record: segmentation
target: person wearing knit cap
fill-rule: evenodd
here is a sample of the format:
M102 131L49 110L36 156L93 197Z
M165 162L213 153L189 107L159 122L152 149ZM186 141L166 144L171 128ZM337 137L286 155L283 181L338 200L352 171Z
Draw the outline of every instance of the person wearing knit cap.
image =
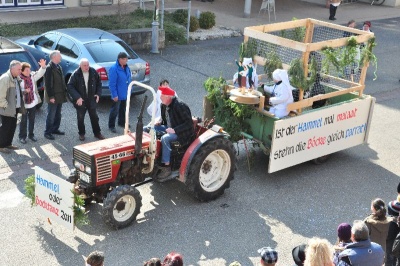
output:
M388 214L392 216L399 216L400 208L400 182L397 187L397 196L396 200L392 201L391 200L388 204Z
M384 260L385 254L381 246L381 245L371 241L369 237L369 231L367 226L362 220L357 220L353 222L351 230L351 238L353 242L348 244L345 248L339 255L339 262L336 266L381 266L384 264Z
M386 241L386 264L387 266L391 266L400 265L400 259L395 256L392 252L392 250L396 237L400 232L400 228L397 223L397 219L399 215L400 207L400 182L397 187L397 196L396 200L391 201L387 204L388 214L393 220L389 225L389 229Z
M342 223L338 226L337 231L338 238L337 242L334 247L333 261L334 265L338 265L339 261L339 255L345 248L348 244L352 243L351 238L351 225L347 223Z
M162 154L161 161L165 166L160 168L160 173L155 177L155 181L162 182L175 178L171 174L172 170L170 164L171 147L170 143L174 141L178 141L183 145L189 142L194 135L194 130L191 112L189 106L178 99L174 90L169 87L159 87L161 94L161 119L155 123L155 130L167 132L161 137L162 149Z
M371 29L372 24L371 23L370 21L366 21L363 23L363 27L362 30L370 32L372 32Z
M258 248L258 252L261 256L261 260L260 262L262 266L273 266L277 263L278 259L278 252L274 249L270 247L263 247L259 249Z

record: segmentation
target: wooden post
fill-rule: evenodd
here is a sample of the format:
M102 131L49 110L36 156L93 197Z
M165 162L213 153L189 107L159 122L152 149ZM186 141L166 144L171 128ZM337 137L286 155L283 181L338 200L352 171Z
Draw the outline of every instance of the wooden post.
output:
M261 113L264 109L265 100L265 96L261 95L263 96L260 96L259 108L258 109Z

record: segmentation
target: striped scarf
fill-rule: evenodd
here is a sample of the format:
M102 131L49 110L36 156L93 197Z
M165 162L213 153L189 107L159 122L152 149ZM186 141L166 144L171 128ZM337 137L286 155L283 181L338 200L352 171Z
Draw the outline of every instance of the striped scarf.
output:
M24 102L27 104L29 104L33 102L34 100L34 89L32 81L32 79L30 76L26 77L25 75L21 74L20 76L21 78L24 82ZM27 93L26 90L29 90Z

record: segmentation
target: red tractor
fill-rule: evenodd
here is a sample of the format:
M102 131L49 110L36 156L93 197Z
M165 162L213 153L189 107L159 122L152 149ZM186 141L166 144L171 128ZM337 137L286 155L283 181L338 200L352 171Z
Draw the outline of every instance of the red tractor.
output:
M123 228L132 223L140 212L142 198L136 187L152 181L152 177L156 176L161 164L161 143L158 135L154 129L154 124L156 109L156 95L153 88L134 80L128 87L128 96L133 85L141 86L151 91L153 96L153 110L149 133L143 132L142 116L147 96L145 96L137 123L136 134L128 131L130 98L127 99L126 121L124 135L107 139L75 146L73 150L73 162L74 168L68 180L76 184L76 191L88 203L94 201L103 204L103 217L105 222L113 228ZM226 133L217 124L210 128L201 125L194 119L195 134L190 143L183 143L175 142L171 143L171 165L172 175L185 184L188 191L200 201L208 201L218 198L230 184L236 168L236 158L234 148Z

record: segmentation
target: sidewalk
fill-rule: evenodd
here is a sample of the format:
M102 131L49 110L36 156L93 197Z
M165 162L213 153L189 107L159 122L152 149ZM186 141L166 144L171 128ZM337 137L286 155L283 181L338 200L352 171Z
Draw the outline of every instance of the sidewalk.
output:
M253 0L252 5L251 18L244 18L244 0L214 0L214 2L202 2L198 0L191 1L192 10L192 14L195 14L196 10L203 11L213 11L216 15L216 25L222 26L243 31L244 27L271 23L275 22L272 12L271 15L271 22L268 21L268 13L261 12L259 16L259 10L262 0ZM349 20L354 19L359 25L366 20L375 20L400 16L400 8L380 6L374 6L364 3L352 3L350 4L343 4L338 7L336 24L346 24ZM72 18L88 16L88 7L77 7L75 8L62 8L46 10L11 11L1 12L0 22L5 23L13 23L30 22L42 20L52 20L62 18ZM312 18L320 20L328 21L329 11L324 4L319 5L297 0L276 0L276 22L280 22L292 20L295 17L299 19L306 18ZM117 13L118 6L115 5L111 6L94 6L91 12L95 16ZM165 8L184 8L188 6L188 1L176 0L165 0ZM139 6L136 4L126 4L123 9L127 12L132 11ZM146 9L152 10L152 3L146 2Z

